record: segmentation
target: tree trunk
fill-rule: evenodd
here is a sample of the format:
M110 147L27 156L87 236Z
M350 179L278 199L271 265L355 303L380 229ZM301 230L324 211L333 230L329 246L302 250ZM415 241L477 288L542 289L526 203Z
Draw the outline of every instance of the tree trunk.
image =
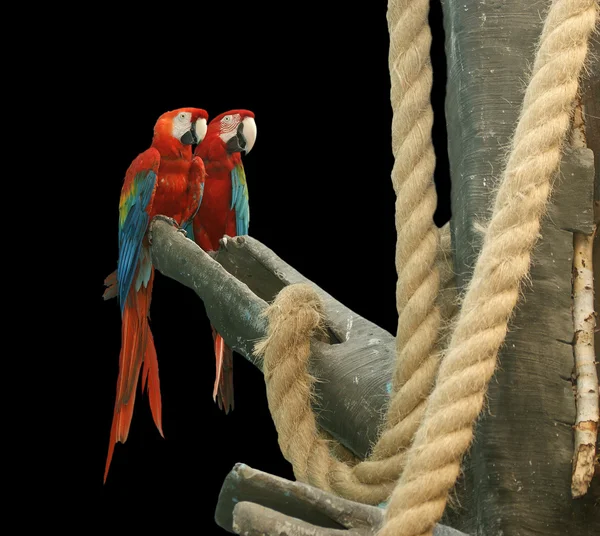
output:
M573 454L573 426L575 418L572 299L573 232L591 233L593 223L594 156L591 149L570 150L564 157L551 204L533 258L530 284L526 285L499 357L499 367L488 389L488 404L476 427L474 443L463 464L464 478L457 484L458 508L447 508L444 522L469 534L499 534L590 535L600 530L600 509L594 506L594 489L576 501L571 496L571 462ZM445 0L444 5L448 75L446 110L452 183L452 234L459 292L469 283L493 199L495 183L501 175L504 157L519 116L524 88L545 14L539 12L548 5L510 0ZM596 80L594 90L588 85L588 99L593 90L597 101L600 97Z

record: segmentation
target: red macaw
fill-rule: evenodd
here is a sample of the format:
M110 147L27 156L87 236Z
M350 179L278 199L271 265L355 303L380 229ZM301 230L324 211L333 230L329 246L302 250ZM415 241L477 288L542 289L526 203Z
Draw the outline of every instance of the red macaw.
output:
M219 249L219 241L225 235L231 236L248 235L249 211L248 188L241 156L242 152L248 154L254 145L257 133L254 113L247 110L239 109L226 112L216 117L210 122L204 139L195 149L194 154L203 160L207 173L202 204L191 225L186 229L188 237L193 239L205 251L215 250ZM216 361L216 375L213 392L213 401L218 397L219 407L227 413L234 407L233 392L233 366L232 351L225 342L212 326Z
M199 142L206 134L208 114L205 110L194 108L182 108L162 114L155 125L151 147L136 157L127 171L121 193L119 207L119 253L117 270L106 279L105 299L118 295L122 319L122 339L115 406L104 477L106 482L115 444L127 440L132 417L140 368L143 362L142 391L147 387L153 419L162 437L162 410L156 350L148 321L154 275L154 268L151 262L147 232L149 224L156 215L171 218L179 225L184 226L193 218L201 204L206 170L200 157L192 156L191 145Z

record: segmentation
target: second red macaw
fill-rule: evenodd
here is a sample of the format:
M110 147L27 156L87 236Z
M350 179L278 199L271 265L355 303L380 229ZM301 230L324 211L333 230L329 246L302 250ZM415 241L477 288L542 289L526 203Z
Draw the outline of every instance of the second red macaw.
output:
M220 114L209 123L204 139L195 149L194 154L203 160L206 170L206 176L203 201L191 225L186 228L188 238L192 239L205 251L217 250L224 235L233 236L248 235L249 221L249 204L248 187L241 156L242 152L248 154L254 146L257 133L254 112L242 109L237 109ZM216 375L212 397L227 414L234 407L233 388L233 365L232 350L227 346L219 333L212 326L216 363Z
M199 157L193 157L191 146L201 140L206 132L208 115L204 109L183 108L163 114L156 123L151 146L133 161L126 173L120 197L118 235L119 250L117 270L107 277L105 284L109 287L104 294L105 300L117 295L120 305L122 320L122 338L115 405L104 477L106 482L115 444L127 440L132 418L140 369L143 363L142 390L147 386L152 416L162 437L162 410L156 350L148 321L154 275L149 249L148 227L153 218L158 215L173 219L178 225L185 226L195 215L202 201L205 173L203 162Z

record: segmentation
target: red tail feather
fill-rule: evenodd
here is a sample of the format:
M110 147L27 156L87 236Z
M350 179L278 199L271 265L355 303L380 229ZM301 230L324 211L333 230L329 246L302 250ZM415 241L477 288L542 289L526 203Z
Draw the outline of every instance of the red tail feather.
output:
M105 280L103 284L107 287L103 294L103 299L106 300L111 299L117 296L118 292L117 272L115 271L108 275Z
M154 422L160 434L164 438L162 426L162 405L160 391L160 383L158 371L158 362L152 334L149 333L149 341L144 361L142 388L146 387L148 389L150 406Z
M234 409L233 374L233 352L225 343L222 337L213 329L213 335L215 351L216 365L216 374L213 392L213 400L216 400L220 409L223 409L227 415L229 411Z
M148 320L154 274L154 267L147 287L142 286L137 293L133 285L126 302L122 320L122 342L119 363L119 374L117 382L117 392L104 478L106 480L116 442L125 443L129 433L132 418L139 375L142 363L144 367L142 381L142 390L147 382L152 413L155 424L163 437L161 417L162 412L157 357L153 339Z

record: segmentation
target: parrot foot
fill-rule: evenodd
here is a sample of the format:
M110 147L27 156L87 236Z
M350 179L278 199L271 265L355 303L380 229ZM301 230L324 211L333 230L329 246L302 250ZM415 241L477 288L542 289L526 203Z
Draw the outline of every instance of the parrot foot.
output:
M224 249L227 250L228 248L228 243L230 240L237 239L237 237L233 237L233 238L227 235L224 235L219 241L220 246Z
M184 237L188 237L187 232L183 227L179 227L176 231L182 233Z
M184 232L184 236L187 236L177 221L173 218L158 214L158 215L154 216L153 221L159 220L164 221L174 227L179 231ZM148 242L151 247L152 243L152 228L150 225L150 231L148 235Z

